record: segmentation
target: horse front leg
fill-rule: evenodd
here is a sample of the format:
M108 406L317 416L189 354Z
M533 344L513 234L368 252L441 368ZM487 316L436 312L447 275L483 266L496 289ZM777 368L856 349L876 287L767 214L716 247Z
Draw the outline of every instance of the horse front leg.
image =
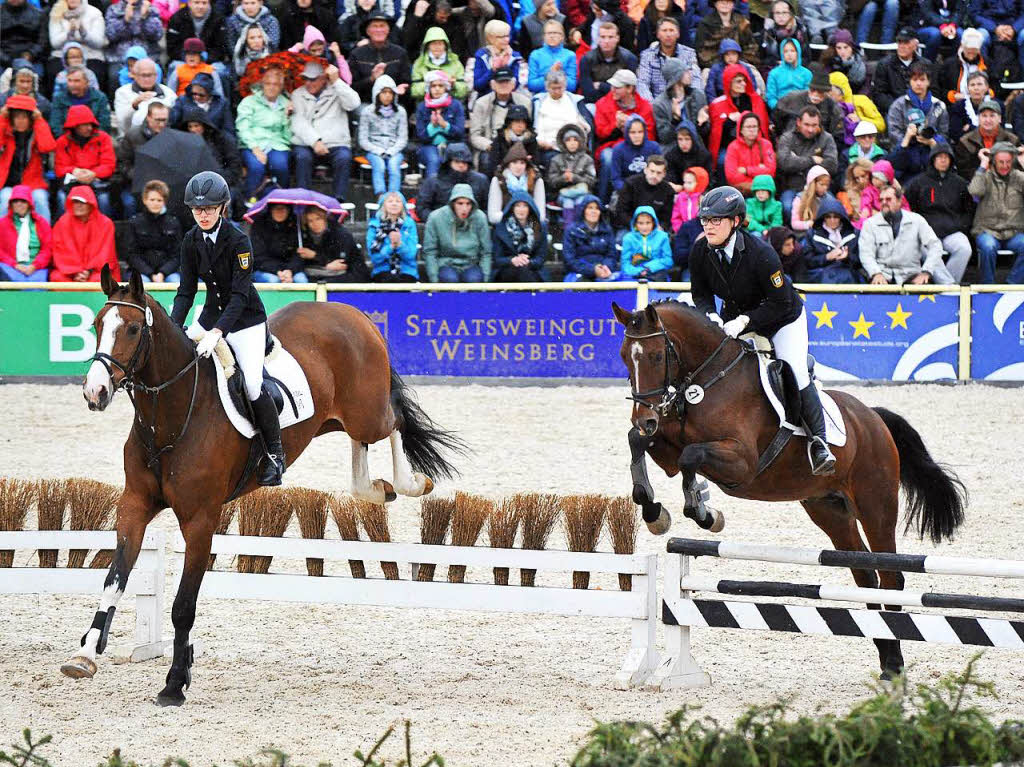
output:
M92 678L97 670L96 657L105 650L116 608L124 592L131 572L136 562L147 526L157 512L152 500L126 490L117 503L117 544L104 584L99 607L90 627L81 639L81 650L61 667L62 674L75 679Z
M654 500L654 491L647 472L646 459L646 452L655 446L655 438L644 434L639 428L633 426L628 433L628 440L631 456L630 470L633 484L632 491L632 499L641 509L644 522L652 534L661 535L667 532L671 525L671 516L661 503Z
M693 443L685 446L680 455L678 465L683 477L683 488L685 501L684 515L694 520L701 528L717 534L725 527L724 513L706 504L710 497L707 480L697 478L697 473L713 476L717 484L733 485L743 483L752 471L749 453L737 440L728 439L712 442Z
M172 621L175 631L172 663L167 675L165 686L157 696L157 704L163 706L181 706L185 701L184 690L191 685L191 670L194 654L189 638L195 619L198 593L207 567L213 537L219 518L220 506L194 510L193 514L179 523L186 544L182 576L172 608Z

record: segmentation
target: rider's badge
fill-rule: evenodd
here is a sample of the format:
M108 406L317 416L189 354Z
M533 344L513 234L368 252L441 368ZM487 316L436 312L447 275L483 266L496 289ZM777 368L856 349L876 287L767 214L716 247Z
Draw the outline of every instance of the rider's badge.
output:
M244 252L237 255L238 262L241 269L245 270L249 269L250 264L251 260L251 252Z
M695 405L700 403L704 398L705 393L701 386L694 384L685 389L684 394L684 398L688 404Z
M770 278L772 283L775 288L781 288L783 285L783 280L782 271L780 270L772 274Z

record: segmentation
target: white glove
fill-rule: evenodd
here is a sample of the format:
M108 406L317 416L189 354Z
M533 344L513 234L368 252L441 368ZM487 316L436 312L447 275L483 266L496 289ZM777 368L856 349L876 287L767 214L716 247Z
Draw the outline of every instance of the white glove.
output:
M198 356L203 358L208 357L213 353L215 347L222 337L222 334L217 330L207 332L199 342L197 346L197 352Z
M206 332L198 322L193 322L185 331L188 338L194 342L197 342Z
M724 332L731 338L737 338L749 324L749 317L746 315L741 315L725 323L723 327Z
M721 328L724 327L723 321L717 312L713 312L706 315L708 319L713 322Z

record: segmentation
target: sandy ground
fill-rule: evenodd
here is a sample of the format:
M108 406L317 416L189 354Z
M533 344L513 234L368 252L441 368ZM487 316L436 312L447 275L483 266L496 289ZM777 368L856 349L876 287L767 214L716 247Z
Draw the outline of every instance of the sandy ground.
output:
M669 693L613 690L610 682L629 644L628 622L220 601L201 602L194 635L208 648L197 661L186 706L163 710L152 705L170 660L116 666L104 657L95 680L79 683L60 676L59 665L74 651L96 608L94 598L39 596L0 597L0 680L0 742L11 742L24 725L53 736L57 765L92 765L114 747L148 765L171 755L186 757L193 765L225 764L271 745L289 751L300 763L351 763L352 750L369 746L391 723L406 717L414 721L414 745L438 750L453 765L548 765L569 760L595 719L634 718L656 720L685 703L700 704L708 715L729 720L746 706L789 694L800 712L841 710L864 696L878 657L869 641L725 631L697 631L694 654L715 679L712 689ZM622 387L505 387L420 385L418 391L426 410L444 425L458 428L474 449L456 486L495 497L521 490L628 493L627 405ZM854 395L904 414L923 434L936 457L953 465L973 493L968 521L957 541L938 549L947 554L1024 558L1020 445L1024 444L1023 392L1012 388L914 386L853 389ZM89 413L76 386L0 386L2 473L22 477L86 475L121 483L120 447L130 425L129 403L122 394L105 414ZM713 498L728 514L725 538L821 547L829 544L797 505L732 501L713 490ZM346 490L350 453L346 437L333 435L317 441L286 476L289 483L336 491ZM990 709L1001 717L1024 717L1024 664L1016 654L991 650L980 665L983 677L996 680L1001 697ZM961 669L971 653L963 648L905 643L904 652L916 681ZM694 572L815 582L814 570L702 560ZM403 498L391 507L395 539L418 541L417 503ZM914 590L968 591L955 579L910 574L907 586ZM115 622L111 645L130 642L134 619L131 600L125 600ZM660 498L678 512L682 504L677 484L652 472ZM390 476L386 443L371 450L371 476ZM975 593L1015 594L1012 582L974 581ZM663 552L665 543L641 531L640 549ZM691 535L700 532L679 514L672 535ZM932 552L937 550L910 537L901 543L903 551ZM172 531L176 521L167 511L154 523ZM838 570L824 579L849 583L849 574ZM21 552L15 565L28 565L30 554ZM557 530L552 547L564 546ZM274 563L289 570L301 563Z

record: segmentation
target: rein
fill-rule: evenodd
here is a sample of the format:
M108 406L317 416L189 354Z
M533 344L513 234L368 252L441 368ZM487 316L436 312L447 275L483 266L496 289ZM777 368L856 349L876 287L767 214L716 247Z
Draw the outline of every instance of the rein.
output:
M136 379L137 372L149 362L153 345L151 329L153 318L152 310L148 307L126 301L108 300L104 305L126 306L141 311L145 319L140 340L125 366L109 354L97 352L89 360L102 364L113 382L113 368L117 368L122 374L122 379L114 388L114 392L123 387L134 407L136 426L140 427L140 433L147 455L147 466L155 472L159 483L160 477L160 459L163 454L172 450L188 430L194 409L198 386L199 372L198 366L199 358L193 348L193 359L169 380L155 386L149 386ZM176 436L164 447L157 449L155 442L155 426L160 394L183 378L193 368L194 378L189 406L183 426ZM152 413L148 425L141 419L135 394L140 392L152 398ZM140 364L145 348L145 360Z
M640 405L648 407L665 417L674 406L681 420L685 417L685 408L687 404L698 404L703 398L706 391L725 378L742 360L749 353L756 352L741 341L739 353L721 370L703 385L695 384L696 378L709 367L732 339L727 335L710 355L694 370L681 379L671 377L671 366L673 358L679 370L682 366L682 362L674 343L659 318L660 330L643 335L624 333L624 337L637 340L661 337L665 339L666 351L664 366L664 382L662 386L645 392L632 391L628 399ZM648 403L647 398L662 395L662 401L657 404ZM691 403L687 398L692 390L695 400ZM679 395L683 393L683 402L679 403Z

